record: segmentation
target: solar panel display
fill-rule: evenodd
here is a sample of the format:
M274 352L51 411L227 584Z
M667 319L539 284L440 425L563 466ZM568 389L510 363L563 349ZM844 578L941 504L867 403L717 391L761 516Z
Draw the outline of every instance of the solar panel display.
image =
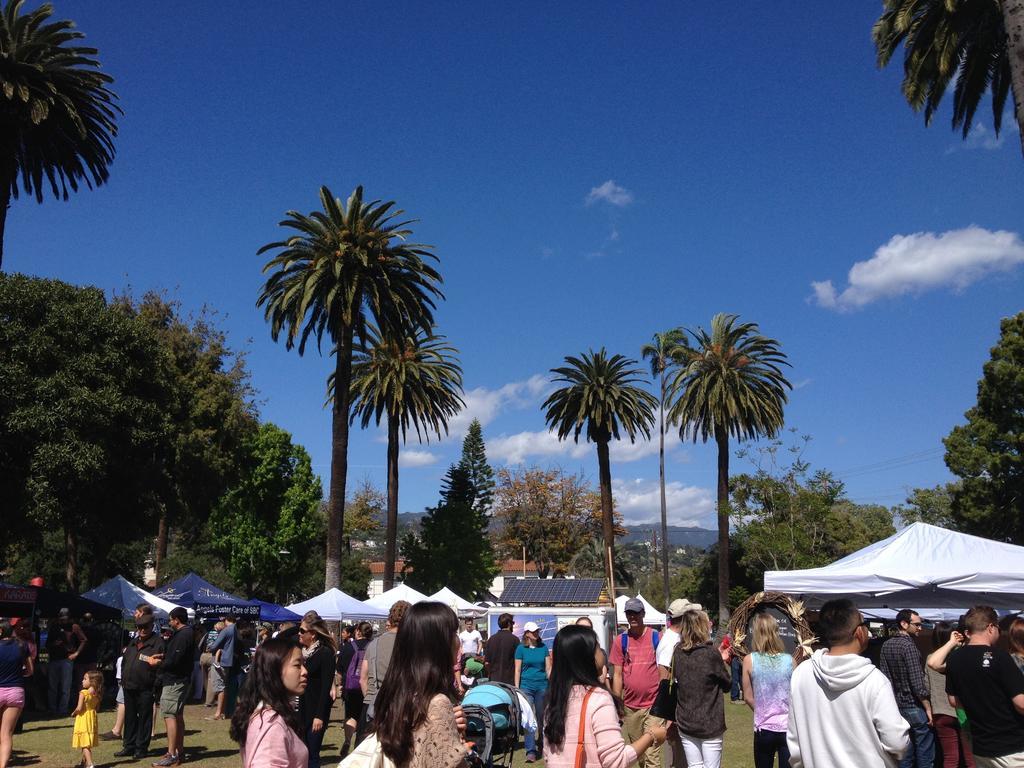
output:
M518 579L506 581L504 590L501 597L501 602L507 604L554 605L593 605L598 603L604 584L603 579Z

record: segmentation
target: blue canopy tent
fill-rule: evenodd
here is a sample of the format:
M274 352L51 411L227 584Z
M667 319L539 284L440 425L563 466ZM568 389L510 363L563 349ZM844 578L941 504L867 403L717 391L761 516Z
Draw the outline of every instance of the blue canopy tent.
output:
M208 618L231 614L259 620L261 608L259 601L249 600L231 594L209 583L193 572L184 576L155 590L153 594L178 605L194 609L197 617Z
M267 602L258 600L252 600L260 605L260 620L276 623L289 621L296 622L302 618L300 614L295 613L282 606Z
M144 602L153 606L154 613L158 618L166 619L170 611L177 607L173 602L155 596L133 584L123 577L118 575L110 579L99 586L83 594L82 597L119 610L123 618L127 619L132 617L136 606ZM193 610L189 608L189 614L194 614Z

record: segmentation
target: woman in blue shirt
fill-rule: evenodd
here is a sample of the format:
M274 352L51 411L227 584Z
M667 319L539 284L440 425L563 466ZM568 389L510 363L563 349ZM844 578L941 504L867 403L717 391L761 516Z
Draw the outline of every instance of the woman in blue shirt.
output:
M536 735L528 730L525 735L526 763L536 762L537 755L542 751L542 732L544 716L544 698L546 693L552 662L550 653L541 639L538 625L534 622L526 622L521 644L516 648L514 659L515 667L515 685L523 692L534 708L538 725Z

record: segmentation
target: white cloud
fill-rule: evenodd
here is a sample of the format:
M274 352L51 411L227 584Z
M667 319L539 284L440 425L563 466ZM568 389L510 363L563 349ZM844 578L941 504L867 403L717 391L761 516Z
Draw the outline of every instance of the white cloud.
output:
M964 143L965 149L980 149L993 150L1001 148L1005 141L1007 132L1005 128L997 136L994 130L990 130L980 123L976 123L970 131L967 138ZM1011 118L1008 124L1013 126L1014 122ZM1007 121L1004 121L1004 126L1007 126Z
M592 456L596 459L596 448L581 435L580 442L576 443L571 437L560 441L554 431L526 431L515 434L486 438L488 459L503 461L508 464L521 464L529 457L565 457L579 460ZM610 445L610 455L612 462L632 462L658 453L658 445L656 441L639 440L635 443L631 443L627 440L613 441ZM667 453L676 449L676 445L669 445L666 449Z
M647 440L639 439L635 442L626 440L613 441L610 445L610 457L613 462L630 462L658 454L659 446L657 440ZM671 452L677 444L673 441L666 446L666 453Z
M959 291L993 273L1010 271L1024 262L1024 244L1017 233L1002 230L992 231L975 226L941 233L923 232L909 235L896 235L887 243L879 248L870 260L855 263L848 273L848 285L840 294L830 280L812 282L814 299L819 306L838 311L848 311L860 308L877 300L946 287Z
M715 501L709 489L693 486L687 486L675 481L666 484L667 517L669 525L696 526L715 528ZM627 524L642 524L660 522L660 487L658 482L640 479L624 480L613 478L613 495L617 509Z
M460 413L449 422L449 439L462 440L471 422L476 417L484 427L492 421L504 410L509 408L522 409L538 405L543 395L550 385L548 378L541 374L536 374L525 380L509 383L497 389L477 388L466 391L463 396L466 406ZM490 455L490 446L488 442L488 452Z
M594 451L594 447L584 442L577 444L573 440L559 441L555 432L546 431L539 432L525 431L511 435L502 435L498 437L488 437L486 442L488 458L492 460L501 460L508 464L516 464L523 463L527 457L568 457L581 460Z
M629 205L633 202L633 194L628 190L617 184L612 180L608 180L599 186L591 189L585 200L586 205L591 205L598 201L602 201L617 207L625 207Z
M435 454L429 451L413 449L405 449L400 451L399 456L399 465L402 467L420 467L432 465L437 462L439 457Z

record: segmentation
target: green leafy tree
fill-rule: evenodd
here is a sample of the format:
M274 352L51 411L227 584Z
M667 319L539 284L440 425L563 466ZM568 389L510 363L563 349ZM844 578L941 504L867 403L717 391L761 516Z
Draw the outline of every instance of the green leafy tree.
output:
M525 548L526 557L535 564L540 577L561 576L589 567L588 563L578 560L579 553L595 542L599 553L596 559L597 573L605 572L604 557L600 539L602 532L601 497L582 475L568 474L559 468L519 467L498 470L493 510L495 547L503 559L521 560ZM621 516L617 511L614 515L615 531L619 536L626 532L621 527Z
M2 268L4 231L10 201L19 195L19 176L25 192L42 202L46 185L54 197L65 199L83 183L91 188L106 183L114 156L113 140L117 133L116 118L121 111L108 87L114 80L99 69L96 49L74 44L85 37L70 20L51 21L53 8L48 2L23 14L24 0L7 0L0 16L0 133L3 137L0 153L0 264Z
M5 545L0 550L2 560L41 547L51 532L60 534L63 577L70 589L94 582L105 573L116 545L144 536L154 518L163 467L173 450L168 415L173 391L168 362L153 330L116 304L111 306L99 289L75 287L61 281L0 275L0 482L0 518L3 522Z
M884 506L855 504L846 498L844 485L829 472L821 469L811 474L810 466L802 457L810 436L799 436L795 443L786 447L780 439L756 450L755 473L734 476L731 483L732 501L739 562L748 576L760 584L765 570L791 570L823 566L895 533L891 512ZM752 458L748 450L743 450L740 457ZM790 453L788 464L779 456Z
M441 276L426 260L436 259L427 246L404 242L412 234L393 202L363 202L363 187L357 187L346 203L333 197L328 187L320 187L321 210L306 215L290 210L280 225L298 234L263 246L258 252L278 251L262 270L270 273L258 297L275 342L284 330L286 347L304 354L309 337L314 335L319 349L325 331L335 350L335 394L332 405L331 473L325 567L325 588L340 586L341 577L353 355L355 339L365 339L369 320L387 337L402 338L418 329L428 333L433 325L434 299L441 297Z
M719 627L725 627L728 619L716 612L714 606L720 603L719 586L721 582L719 571L721 558L717 543L710 547L697 563L692 572L693 595L692 599L701 604L709 614L716 619ZM763 579L758 573L750 573L742 563L744 559L743 542L730 538L728 559L730 589L727 598L727 603L730 613L750 595L762 589Z
M346 510L344 534L346 551L351 552L351 540L364 541L377 535L381 528L381 523L386 513L386 496L365 476L346 503ZM321 504L321 512L326 522L327 516L327 505Z
M994 128L997 135L1000 131L1005 102L1012 88L1015 100L1017 124L1024 125L1024 0L883 0L883 12L872 30L879 67L885 67L900 47L904 46L902 91L909 105L916 111L924 110L925 123L929 125L950 83L955 81L953 101L952 127L961 129L964 139L970 134L977 108L985 93L991 91Z
M931 488L917 488L912 490L903 505L899 505L893 509L893 514L898 517L903 525L908 525L914 522L923 522L941 527L955 530L957 526L953 519L952 511L953 499L960 487L957 483L938 484Z
M488 520L485 514L474 508L475 489L465 468L454 464L448 471L443 482L440 502L437 507L430 509L422 520L418 538L410 534L405 537L402 548L407 570L406 583L429 594L447 586L458 594L471 597L486 592L499 570L488 533Z
M681 328L675 328L661 333L655 333L651 343L643 346L640 352L643 358L649 360L652 377L657 379L660 387L659 404L659 479L661 519L662 567L662 593L667 601L665 605L667 611L670 599L668 538L665 462L665 436L666 432L665 415L669 400L668 382L671 367L679 361L681 352L686 346L687 341L685 333Z
M729 437L740 441L775 435L784 423L783 409L787 399L786 390L792 387L780 368L789 364L777 341L760 335L757 323L737 323L738 315L719 313L712 318L710 334L702 328L688 331L694 343L682 353L682 360L674 377L672 387L674 401L669 412L670 421L680 424L680 438L707 441L714 438L718 451L717 505L719 568L719 619L724 622L729 618Z
M460 464L467 472L474 489L474 508L486 514L490 513L492 507L495 483L493 470L487 461L485 444L482 434L482 427L478 419L473 418L463 442Z
M448 420L456 415L463 406L461 369L456 358L457 350L443 341L444 337L420 332L400 337L382 337L376 328L369 327L366 347L357 352L353 362L351 388L352 420L359 418L364 429L373 421L378 425L385 414L388 434L387 463L387 506L383 585L386 591L394 587L394 566L397 550L397 533L399 498L399 440L406 442L409 428L413 427L419 441L429 441L430 436L447 434Z
M180 303L156 292L149 292L138 303L124 296L118 303L153 329L163 351L171 387L167 413L173 448L163 465L158 488L159 503L155 559L158 584L164 582L163 565L168 555L169 536L172 526L177 526L179 535L174 538L182 547L195 548L203 524L209 517L214 505L239 478L246 443L255 433L258 426L253 390L243 354L233 352L228 345L226 334L216 326L213 313L204 308L195 318L184 318Z
M293 443L290 434L273 424L264 423L247 445L248 453L240 482L228 491L215 507L210 519L210 533L213 546L223 556L233 580L244 588L247 594L274 594L282 600L286 591L284 586L296 581L307 567L305 553L309 542L322 537L322 519L318 513L322 490L319 479L313 474L309 455L303 447Z
M615 596L614 565L614 527L609 446L611 439L619 439L622 432L634 443L638 433L648 439L655 420L653 410L659 401L637 385L642 379L642 371L633 367L637 362L617 354L609 357L602 347L598 352L591 351L578 357L566 357L567 366L551 369L555 375L554 382L565 384L550 395L542 406L548 427L556 431L560 441L572 434L576 443L585 429L587 440L595 444L597 449L607 579L609 594Z
M961 480L953 495L952 520L961 531L1024 545L1024 311L1001 321L999 342L992 349L977 388L977 404L966 412L966 424L956 426L945 439L945 461L951 472Z

